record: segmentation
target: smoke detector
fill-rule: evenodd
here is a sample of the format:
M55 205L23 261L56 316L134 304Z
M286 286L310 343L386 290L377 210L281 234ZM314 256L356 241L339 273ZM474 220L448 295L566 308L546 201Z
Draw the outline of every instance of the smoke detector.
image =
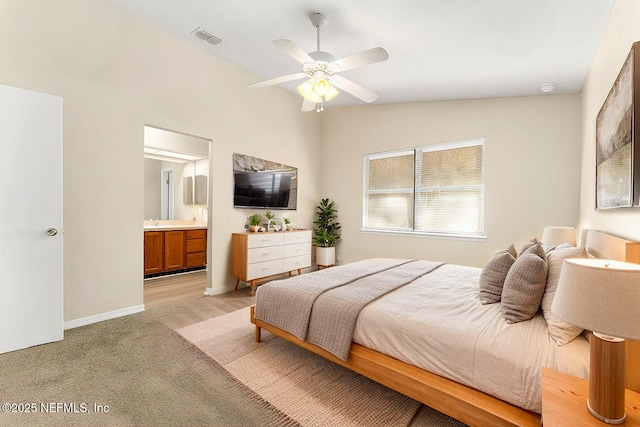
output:
M552 83L545 83L540 86L541 91L544 93L548 93L552 92L556 89L557 85L558 84Z
M195 36L213 45L217 45L217 44L221 43L221 39L198 27L194 30L192 32Z

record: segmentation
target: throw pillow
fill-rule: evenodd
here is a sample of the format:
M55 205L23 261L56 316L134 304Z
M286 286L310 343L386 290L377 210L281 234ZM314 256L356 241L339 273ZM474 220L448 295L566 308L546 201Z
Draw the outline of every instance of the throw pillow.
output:
M529 241L523 244L518 252L518 256L522 254L528 249L535 245L541 245L537 238L534 238Z
M503 250L497 251L489 260L482 269L480 276L479 283L480 290L479 295L482 304L488 304L500 302L503 288L504 282L509 270L515 261L517 255L515 247L512 243L510 246Z
M515 323L531 319L539 309L545 289L548 269L546 257L544 250L540 244L536 243L524 250L517 258L506 277L501 298L503 316L508 323Z
M582 247L570 247L557 248L550 252L547 257L548 261L548 272L546 288L542 299L541 306L548 328L549 334L559 346L564 345L576 338L584 329L570 324L562 320L551 311L551 307L556 291L563 262L568 258L582 258L587 257L586 250Z

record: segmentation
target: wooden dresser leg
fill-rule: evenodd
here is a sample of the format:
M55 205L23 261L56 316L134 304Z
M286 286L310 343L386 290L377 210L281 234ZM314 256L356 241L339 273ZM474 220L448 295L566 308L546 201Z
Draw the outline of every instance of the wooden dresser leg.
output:
M237 290L239 285L240 279L238 278L235 286L235 290Z
M302 273L302 269L297 269L298 273L298 275L301 275Z
M255 280L251 280L250 284L251 286L251 290L250 294L251 296L255 296L255 293L257 285L257 281Z

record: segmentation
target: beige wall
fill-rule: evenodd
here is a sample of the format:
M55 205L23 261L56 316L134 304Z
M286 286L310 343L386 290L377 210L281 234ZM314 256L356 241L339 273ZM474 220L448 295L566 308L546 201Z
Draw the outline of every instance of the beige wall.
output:
M633 43L640 40L640 0L616 0L583 91L582 132L583 136L582 147L582 165L580 215L580 227L602 230L628 239L640 241L640 209L636 207L595 211L595 123L597 115L617 76L626 58Z
M144 205L143 128L145 124L212 139L212 211L209 216L213 226L210 245L212 287L218 290L232 287L235 283L229 272L229 245L231 232L242 230L248 211L232 209L232 152L239 152L299 167L300 189L299 209L292 216L297 225L311 226L314 205L319 196L315 183L319 177L317 136L319 123L315 114L301 114L299 98L277 87L251 92L245 86L257 79L198 48L134 18L103 0L0 0L0 83L63 97L64 167L64 264L65 322L140 306L143 302L143 237L142 222Z
M576 225L578 220L580 177L579 161L580 149L580 95L547 95L531 97L369 106L325 110L323 118L322 152L323 174L322 196L335 199L344 236L336 249L341 263L368 257L388 256L423 258L461 264L482 266L495 250L513 243L519 244L535 236L540 237L545 225ZM362 223L363 154L473 138L486 137L485 154L486 182L485 226L486 242L425 237L415 237L367 234L360 231Z

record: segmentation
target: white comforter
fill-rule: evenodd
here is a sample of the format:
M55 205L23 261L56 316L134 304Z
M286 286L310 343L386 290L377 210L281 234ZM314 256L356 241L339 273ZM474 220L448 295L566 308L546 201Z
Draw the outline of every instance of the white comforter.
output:
M478 295L479 268L448 264L408 284L367 305L361 312L357 322L353 341L367 347L495 396L520 407L541 413L541 366L548 367L587 379L589 364L589 343L582 335L560 348L548 334L545 319L540 312L532 320L508 325L502 317L499 304L481 305Z

